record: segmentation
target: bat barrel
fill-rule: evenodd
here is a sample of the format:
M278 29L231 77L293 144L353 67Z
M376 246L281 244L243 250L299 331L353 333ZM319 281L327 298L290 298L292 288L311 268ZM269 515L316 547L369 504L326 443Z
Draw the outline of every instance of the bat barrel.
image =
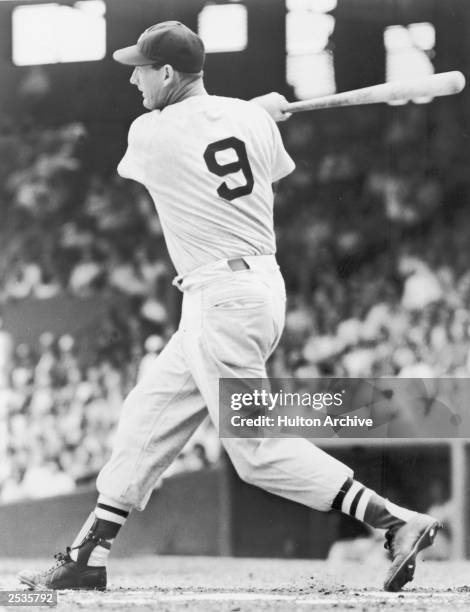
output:
M430 75L416 79L409 79L401 81L395 81L364 88L289 104L285 110L292 113L325 108L397 101L436 97L456 94L462 91L465 85L465 76L460 72L454 71Z

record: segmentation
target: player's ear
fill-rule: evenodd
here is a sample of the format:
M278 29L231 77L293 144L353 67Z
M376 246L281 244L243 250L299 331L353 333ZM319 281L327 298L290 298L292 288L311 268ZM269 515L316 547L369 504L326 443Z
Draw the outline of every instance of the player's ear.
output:
M174 69L170 64L166 64L163 68L164 72L164 80L170 83L173 79L174 73Z

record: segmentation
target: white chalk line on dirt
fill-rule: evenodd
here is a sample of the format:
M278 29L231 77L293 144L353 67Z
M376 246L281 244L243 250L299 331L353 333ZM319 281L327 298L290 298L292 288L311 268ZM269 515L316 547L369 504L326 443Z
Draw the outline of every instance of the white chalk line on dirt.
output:
M91 604L95 603L101 606L129 604L135 606L162 603L194 603L207 601L255 602L277 601L281 602L294 603L301 606L347 604L359 603L365 599L370 600L393 601L403 603L419 603L425 600L450 599L454 596L460 597L464 594L454 592L390 593L379 591L358 591L353 595L349 594L345 595L332 594L318 595L280 594L263 593L223 592L204 593L186 592L170 594L159 594L155 592L150 593L146 596L136 592L127 592L118 596L114 595L110 596L104 593L100 596L70 596L66 599L72 598L76 601L80 600L84 603Z

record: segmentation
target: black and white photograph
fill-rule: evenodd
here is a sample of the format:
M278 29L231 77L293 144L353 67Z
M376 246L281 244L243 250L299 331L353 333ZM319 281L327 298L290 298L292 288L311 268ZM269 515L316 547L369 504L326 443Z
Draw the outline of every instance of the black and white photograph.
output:
M470 85L470 2L461 0L0 0L0 610L56 608L61 611L267 612L328 611L456 612L470 610Z

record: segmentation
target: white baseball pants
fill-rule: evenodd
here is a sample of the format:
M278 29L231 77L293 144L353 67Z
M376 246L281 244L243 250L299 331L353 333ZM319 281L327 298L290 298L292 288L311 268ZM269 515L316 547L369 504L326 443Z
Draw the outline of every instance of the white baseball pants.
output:
M216 427L218 423L218 378L266 378L265 362L277 345L283 329L285 313L285 292L284 283L274 256L251 256L242 258L250 268L233 272L226 259L206 266L174 281L184 292L180 327L144 377L130 393L124 403L111 457L98 476L97 485L99 493L140 510L144 508L158 479L175 458L208 412ZM241 478L270 492L319 510L327 511L345 480L353 475L352 470L305 439L273 438L226 438L221 440Z

